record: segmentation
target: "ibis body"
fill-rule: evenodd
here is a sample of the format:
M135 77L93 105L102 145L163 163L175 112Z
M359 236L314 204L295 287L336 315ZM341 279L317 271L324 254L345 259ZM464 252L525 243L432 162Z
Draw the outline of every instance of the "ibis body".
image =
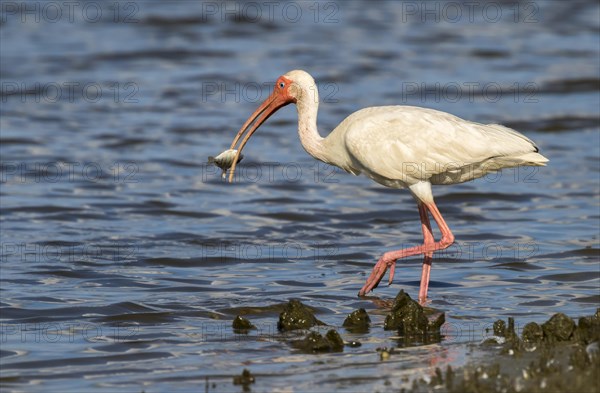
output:
M296 103L298 115L298 133L303 147L310 155L319 160L338 167L354 175L363 174L386 187L399 188L408 188L417 202L424 240L423 245L384 253L375 266L358 295L364 295L377 286L389 268L389 283L393 279L396 261L401 258L420 254L424 255L419 298L423 302L427 296L431 265L432 253L450 246L454 241L454 237L435 204L430 185L447 185L460 183L481 177L490 172L517 166L544 166L548 160L540 154L538 148L533 141L516 131L498 124L482 124L462 119L448 113L426 108L407 106L385 106L365 108L350 115L344 120L324 139L317 130L318 92L314 79L305 71L295 70L279 77L272 93L250 117L241 128L231 145L231 150L240 142L237 152L238 156L249 139L262 123L268 119L276 110L290 103ZM435 242L429 219L430 214L441 231L441 239ZM228 181L232 181L238 159L234 159Z

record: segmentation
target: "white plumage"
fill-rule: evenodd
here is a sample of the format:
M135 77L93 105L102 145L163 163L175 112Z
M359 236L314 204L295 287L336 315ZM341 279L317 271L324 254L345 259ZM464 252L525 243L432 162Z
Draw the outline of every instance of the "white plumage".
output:
M538 149L534 142L516 131L500 125L485 125L464 120L450 114L431 109L407 106L383 106L363 109L354 113L344 120L324 141L328 144L343 144L346 152L342 166L353 174L363 173L377 182L389 187L404 188L420 182L428 182L432 184L455 184L471 180L500 169L522 165L544 165L548 160L538 153Z

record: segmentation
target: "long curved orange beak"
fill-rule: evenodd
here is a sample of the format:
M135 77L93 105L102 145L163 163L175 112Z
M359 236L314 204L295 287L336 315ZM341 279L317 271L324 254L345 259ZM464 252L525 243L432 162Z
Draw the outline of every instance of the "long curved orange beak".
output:
M293 101L288 98L276 87L272 93L246 121L238 132L231 145L230 149L234 149L236 144L250 125L254 123L246 135L242 140L238 149L231 168L228 180L231 184L233 180L234 172L240 155L247 142L253 134L269 117L279 109Z

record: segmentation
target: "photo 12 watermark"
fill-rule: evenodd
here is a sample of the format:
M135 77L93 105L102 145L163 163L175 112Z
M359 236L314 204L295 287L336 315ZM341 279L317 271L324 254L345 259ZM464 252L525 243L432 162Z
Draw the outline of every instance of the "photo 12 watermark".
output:
M339 183L339 176L345 171L335 166L316 161L310 163L286 162L273 162L247 163L238 166L234 175L234 182L263 183L273 184L282 183L300 183L304 182L317 184L322 183L328 184L335 183ZM211 163L201 164L200 175L202 182L209 182L217 180L224 181L222 169Z
M284 260L304 260L308 259L316 262L328 260L335 257L340 252L339 247L333 244L325 243L303 243L294 241L290 241L279 243L234 242L217 240L208 240L202 242L198 251L194 255L204 261L212 261L223 263L244 261L251 262L255 261L268 262L276 262Z
M124 23L139 23L140 3L133 1L66 1L0 1L0 20L3 24L16 22L24 24L31 23L97 23L101 22Z
M539 96L540 88L535 82L519 82L503 83L492 81L483 82L476 81L427 82L419 81L401 81L395 95L399 104L422 103L438 103L442 102L453 103L462 102L473 103L479 101L494 103L507 100L515 103L536 104L540 102ZM203 81L200 86L200 102L205 103L238 103L245 102L258 104L267 99L273 90L274 84L270 82L250 82L246 83L234 82ZM323 82L318 85L318 89L313 94L315 101L323 103L338 103L340 87L338 83L332 82Z
M83 322L74 322L66 321L61 322L20 323L18 324L4 323L0 323L0 343L7 345L14 344L37 343L49 344L56 343L72 343L81 341L93 343L111 341L116 343L121 342L125 342L133 339L139 334L139 326L135 324L113 323L109 326L97 323Z
M242 83L238 82L224 82L202 81L200 90L201 98L201 102L226 103L238 103L242 102L255 103L260 103L267 99L274 89L274 82L265 82L261 83L255 82ZM313 97L315 102L332 103L336 103L339 101L337 97L339 90L339 84L332 82L323 82L317 86L311 86L309 92ZM292 88L296 87L292 84Z
M482 261L491 261L504 259L514 261L525 261L539 255L540 249L538 242L534 241L520 241L510 242L488 241L481 242L475 241L464 242L456 241L451 245L445 249L434 252L432 258L441 262L450 260L475 262ZM415 244L403 244L398 248L407 248L415 246Z
M190 8L190 12L198 18L198 23L246 23L269 24L279 23L294 24L335 24L340 23L345 7L353 7L352 2L328 1L312 1L204 1L187 4ZM145 3L138 1L4 1L0 3L0 22L5 23L97 23L101 22L122 23L140 23L143 19L141 10ZM534 1L400 1L397 5L400 10L399 23L538 23L541 19L540 5ZM181 0L172 3L185 3Z
M300 329L292 331L282 331L278 329L277 323L264 321L253 321L254 328L241 331L232 328L232 321L210 321L202 323L200 327L189 331L185 334L203 342L239 342L263 340L268 341L284 341L304 338L308 332L318 332L324 335L328 330L335 329L344 337L346 329L342 325L315 326L309 329ZM505 341L504 337L496 336L493 330L498 321L446 321L440 328L440 339L448 343L456 342L473 343L481 343L489 339L493 339L499 343ZM517 335L521 335L525 325L515 323L511 326ZM506 328L506 324L501 325Z
M535 23L539 23L541 16L540 7L537 2L531 1L434 1L421 0L423 1L404 1L398 2L401 12L400 22L405 23L409 22L420 23Z
M139 165L135 162L119 162L105 163L90 161L81 162L79 161L24 162L14 161L0 161L0 183L13 184L50 183L81 182L109 182L121 184L140 182L139 173Z
M102 261L125 262L138 258L139 246L133 243L121 242L117 242L102 244L81 244L47 243L6 242L0 243L0 263L14 262L25 263L71 263L95 261Z
M211 261L221 263L245 261L254 261L277 262L283 260L309 260L317 262L329 260L340 255L340 249L338 245L327 243L305 243L294 241L279 243L236 242L216 240L208 240L201 243L199 250L195 253L196 257L204 261ZM515 261L525 261L538 255L540 251L539 243L532 241L520 241L510 242L488 241L482 242L478 241L462 242L457 241L446 249L437 251L433 253L434 260L446 261L450 260L474 262L481 261L493 261L501 259ZM398 244L399 249L408 248L421 245L422 244ZM374 262L379 255L375 254Z
M406 186L413 184L423 178L441 182L464 183L476 181L482 181L488 183L497 183L503 181L509 181L516 183L536 184L540 182L539 175L539 167L531 166L517 166L503 169L496 163L492 162L475 163L456 162L438 163L429 161L421 162L405 162L399 161L397 165L397 180L406 182ZM342 169L336 166L317 161L309 162L277 162L270 161L259 163L251 162L247 163L241 162L237 167L232 181L237 182L271 184L290 183L335 184L339 183L343 176L351 176ZM227 177L223 178L223 170L212 163L205 163L200 166L200 177L202 182L226 181Z
M404 81L400 83L398 95L401 103L405 104L413 102L428 103L437 103L444 102L451 103L464 102L473 103L477 101L481 101L489 103L496 103L502 100L509 100L515 103L534 104L539 103L538 93L540 90L537 84L533 82L514 82L510 84L502 84L494 81L486 82L467 81L455 82L428 82Z
M335 24L340 22L340 3L332 1L202 1L201 6L201 18L202 22L214 21L224 23L228 22L263 23L271 24L281 22L295 24L299 23L328 24Z
M115 82L107 83L70 81L54 82L35 82L3 81L0 85L0 94L1 102L4 103L14 99L18 100L22 103L51 103L66 102L71 103L78 102L82 102L94 104L107 101L119 104L136 104L140 102L137 96L140 87L134 82Z

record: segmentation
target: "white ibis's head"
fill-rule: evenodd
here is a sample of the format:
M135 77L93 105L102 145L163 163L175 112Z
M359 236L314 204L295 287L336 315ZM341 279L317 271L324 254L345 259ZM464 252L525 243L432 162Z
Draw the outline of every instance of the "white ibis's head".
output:
M251 124L252 126L242 140L239 147L230 172L229 178L229 182L232 181L234 172L238 158L243 148L249 139L260 126L274 113L282 107L292 103L296 103L301 100L305 100L310 97L314 99L318 102L318 95L316 86L314 80L311 75L302 70L293 70L279 77L276 82L272 93L247 120L243 125L234 139L230 148L234 149L236 144Z
M318 102L318 91L313 77L308 73L302 70L294 70L285 74L278 79L275 89L282 86L282 82L287 85L287 96L293 100L291 102L296 103L304 99L314 99L317 104Z

